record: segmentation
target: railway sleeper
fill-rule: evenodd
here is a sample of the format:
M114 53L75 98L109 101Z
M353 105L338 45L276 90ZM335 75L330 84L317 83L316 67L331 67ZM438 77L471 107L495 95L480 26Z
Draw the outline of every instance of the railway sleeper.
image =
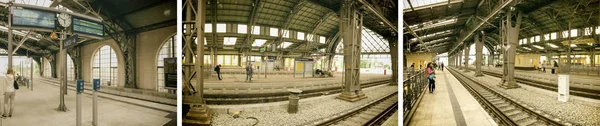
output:
M529 118L531 119L520 121L520 123L517 123L521 125L527 126L531 125L537 122L540 122L538 120L532 117Z

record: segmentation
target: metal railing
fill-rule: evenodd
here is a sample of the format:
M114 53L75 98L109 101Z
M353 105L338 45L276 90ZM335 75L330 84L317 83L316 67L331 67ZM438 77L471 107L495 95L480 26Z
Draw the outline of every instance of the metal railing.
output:
M403 88L403 113L404 113L403 117L406 123L408 118L409 119L410 119L415 110L416 105L418 105L419 100L422 95L423 95L424 91L424 90L427 86L428 82L427 78L425 76L425 69L411 70L413 69L405 69L404 73Z

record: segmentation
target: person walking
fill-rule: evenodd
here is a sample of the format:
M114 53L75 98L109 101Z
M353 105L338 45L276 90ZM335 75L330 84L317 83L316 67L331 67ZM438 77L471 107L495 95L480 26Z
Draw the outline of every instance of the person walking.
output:
M557 75L559 67L559 66L557 62L556 61L552 61L554 62L554 67L552 69L552 74L555 74L556 73Z
M15 95L15 89L14 85L16 85L15 76L13 69L8 69L8 70L5 76L4 83L2 88L4 96L4 102L2 105L3 109L3 113L1 117L4 118L8 117L12 117L13 110L13 106Z
M222 80L220 72L221 65L220 64L216 66L214 70L215 71L217 72L218 79L221 80Z
M252 68L252 64L248 64L246 67L246 76L247 74L246 78L246 82L250 82L252 77L252 72L253 72Z
M441 69L443 72L444 68L444 63L441 63Z
M426 72L426 77L428 78L429 82L429 93L433 93L435 88L435 72L432 66L432 63L428 63L427 65Z

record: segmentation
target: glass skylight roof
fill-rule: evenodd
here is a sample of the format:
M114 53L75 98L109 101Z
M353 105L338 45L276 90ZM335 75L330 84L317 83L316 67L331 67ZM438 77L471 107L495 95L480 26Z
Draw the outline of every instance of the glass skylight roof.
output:
M253 42L252 46L259 47L263 45L267 40L263 39L255 39L254 44Z
M238 37L224 37L224 45L235 45L237 38Z
M288 42L284 42L280 45L282 45L282 48L286 48L292 45L294 43Z
M446 0L410 0L410 2L414 8L422 6L424 6L437 3L446 2L448 1ZM408 2L408 0L403 0L404 4L404 9L406 9L410 8L410 6Z

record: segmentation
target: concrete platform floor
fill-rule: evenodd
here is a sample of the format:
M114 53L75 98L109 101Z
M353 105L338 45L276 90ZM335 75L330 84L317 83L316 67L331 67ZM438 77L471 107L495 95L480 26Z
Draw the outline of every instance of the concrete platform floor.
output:
M460 83L454 76L447 71L436 71L436 81L434 93L430 93L426 92L423 96L423 98L418 107L409 124L409 126L449 126L456 125L461 126L466 125L471 126L493 126L497 125L488 114Z
M34 90L32 91L26 87L21 87L16 92L13 114L12 117L0 120L1 124L7 126L35 125L40 126L48 125L49 126L57 126L55 125L67 126L76 125L76 92L72 90L68 90L68 95L65 95L65 103L68 109L67 113L55 110L59 104L59 87L39 81L34 81ZM176 125L176 107L133 99L104 94L98 96L106 96L112 99L107 99L98 97L98 112L99 125L107 126L128 125L145 125L149 126ZM92 96L87 94L82 94L82 124L88 126L92 125ZM0 76L0 82L3 82L3 76ZM1 96L0 100L4 100Z
M304 77L296 75L295 77L292 75L267 75L266 79L264 75L259 76L253 75L253 78L251 82L245 82L246 75L234 74L222 74L222 80L218 80L215 74L215 77L210 77L206 79L204 83L206 87L204 88L211 87L218 87L224 84L232 84L246 86L258 84L263 85L276 85L297 84L309 84L329 82L335 83L337 82L341 82L343 78L342 75L344 74L335 74L334 77L321 78L315 77L310 77L308 76ZM366 80L374 78L384 78L386 77L391 78L391 74L384 75L382 74L361 74L360 77L361 80Z

